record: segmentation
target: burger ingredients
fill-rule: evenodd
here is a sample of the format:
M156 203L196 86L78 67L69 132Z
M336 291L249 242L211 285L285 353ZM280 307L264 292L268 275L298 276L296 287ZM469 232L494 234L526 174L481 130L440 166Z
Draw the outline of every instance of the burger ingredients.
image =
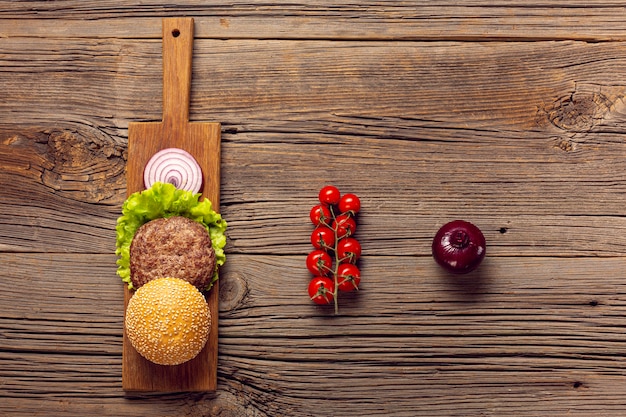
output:
M122 215L117 219L116 232L116 251L118 268L117 273L128 286L132 289L130 266L130 247L136 232L142 225L152 220L177 216L185 217L200 223L208 232L215 255L217 267L223 265L226 258L224 251L226 240L225 232L227 227L226 221L222 219L221 215L213 210L211 201L207 199L200 201L200 194L178 189L173 185L168 183L157 182L149 189L131 194L122 206ZM217 278L216 272L207 286L207 290Z
M307 256L306 263L307 269L314 275L327 276L332 270L332 259L326 251L319 249L313 251Z
M336 276L337 274L337 285L339 290L349 292L357 289L360 282L360 271L356 265L347 263L349 264L340 264L337 269Z
M359 212L360 208L360 201L359 197L354 194L349 193L342 196L338 204L339 210L344 213L350 212L354 215Z
M323 187L320 191L318 196L319 200L322 204L329 205L335 205L339 203L340 199L340 192L336 186L328 185Z
M335 230L338 238L342 238L350 236L356 231L356 222L351 213L349 212L343 213L335 217L332 224L333 229Z
M206 300L196 287L185 281L177 278L164 277L153 280L138 289L129 301L125 316L125 328L128 339L137 352L150 361L162 365L176 365L189 361L198 355L204 347L208 339L211 323L210 311Z
M144 184L146 188L149 188L157 182L169 183L182 190L198 193L201 189L203 181L202 171L200 166L191 154L182 149L176 148L166 148L154 154L147 163L144 169Z
M167 218L158 218L142 225L135 234L130 247L130 270L133 287L137 288L154 279L167 276L179 278L189 282L202 291L210 284L216 268L216 258L209 234L202 224L180 215Z
M315 249L308 254L306 261L306 266L313 276L309 283L308 292L312 301L318 304L328 304L334 301L335 314L338 314L338 291L352 291L357 290L360 282L360 271L356 264L360 257L362 249L360 243L352 236L356 230L356 215L360 210L361 206L360 199L354 194L341 195L337 187L328 184L320 190L318 197L320 204L314 205L310 212L311 221L315 227L311 236L311 243Z
M361 246L359 242L355 238L350 237L339 240L336 247L339 263L351 263L355 264L361 255Z
M327 205L322 204L318 204L313 207L310 212L310 218L312 222L315 226L324 225L330 225L331 219L331 214L329 209Z
M481 262L485 256L486 250L486 244L484 236L478 227L471 223L463 220L456 220L446 224L439 229L434 238L432 245L432 254L437 263L450 272L458 274L468 273L475 269Z
M326 226L319 226L315 228L311 235L311 241L312 245L316 248L325 250L329 248L332 248L335 243L335 235L333 230Z
M335 291L334 287L334 283L329 277L316 276L309 282L308 291L311 300L317 304L330 304L333 300Z

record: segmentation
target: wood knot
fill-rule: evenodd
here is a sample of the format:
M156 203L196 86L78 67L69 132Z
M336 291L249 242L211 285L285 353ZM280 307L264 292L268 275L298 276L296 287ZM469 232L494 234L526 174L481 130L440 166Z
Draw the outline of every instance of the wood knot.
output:
M554 147L559 150L567 153L575 151L576 149L575 143L571 140L567 139L556 139L554 143Z
M585 91L582 92L576 91L569 95L559 98L548 108L544 109L546 116L550 123L560 129L576 133L589 131L596 125L603 120L605 114L609 112L614 103L607 96L599 92Z
M220 277L219 300L219 311L229 311L233 310L243 302L249 291L247 283L244 277L238 272L226 272Z
M573 150L573 146L572 142L564 140L563 140L559 142L559 148L566 152L570 152Z
M117 198L119 190L123 190L125 183L125 164L122 147L118 145L107 135L93 129L68 130L60 129L45 131L47 138L47 158L52 166L45 170L42 175L43 184L73 199L88 202L97 202L106 201Z

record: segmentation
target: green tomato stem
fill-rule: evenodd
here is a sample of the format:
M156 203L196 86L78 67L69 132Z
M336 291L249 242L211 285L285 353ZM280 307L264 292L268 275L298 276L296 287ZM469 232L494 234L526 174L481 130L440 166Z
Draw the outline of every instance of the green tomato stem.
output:
M335 227L333 227L334 241L334 246L333 250L335 258L335 261L333 267L334 291L334 301L335 315L338 315L339 311L338 306L338 299L339 289L338 276L337 272L338 270L338 266L340 262L338 252L337 250L339 238L337 233L339 225L335 222ZM333 206L331 204L330 211L334 221L336 220L336 216L334 212Z

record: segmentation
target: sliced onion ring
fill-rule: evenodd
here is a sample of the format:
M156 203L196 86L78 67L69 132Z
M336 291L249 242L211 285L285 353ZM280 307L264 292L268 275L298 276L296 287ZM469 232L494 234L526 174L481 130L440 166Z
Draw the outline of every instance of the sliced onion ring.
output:
M167 148L159 151L152 156L144 168L144 184L146 188L150 188L155 182L171 183L176 187L183 190L198 193L202 186L203 178L201 168L193 156L183 149L175 148Z

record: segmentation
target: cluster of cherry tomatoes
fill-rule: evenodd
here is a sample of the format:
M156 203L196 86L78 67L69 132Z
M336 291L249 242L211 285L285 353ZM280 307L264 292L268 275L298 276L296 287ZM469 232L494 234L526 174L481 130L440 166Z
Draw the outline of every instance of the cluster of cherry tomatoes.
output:
M310 210L310 218L315 228L311 234L311 242L314 248L307 257L306 266L313 276L308 287L308 293L312 301L318 304L329 304L335 302L335 312L338 312L337 291L343 291L347 292L357 290L360 282L360 270L356 264L361 255L361 244L352 236L356 230L356 215L360 210L361 205L360 200L355 194L347 194L341 195L337 187L328 184L319 191L319 203Z

